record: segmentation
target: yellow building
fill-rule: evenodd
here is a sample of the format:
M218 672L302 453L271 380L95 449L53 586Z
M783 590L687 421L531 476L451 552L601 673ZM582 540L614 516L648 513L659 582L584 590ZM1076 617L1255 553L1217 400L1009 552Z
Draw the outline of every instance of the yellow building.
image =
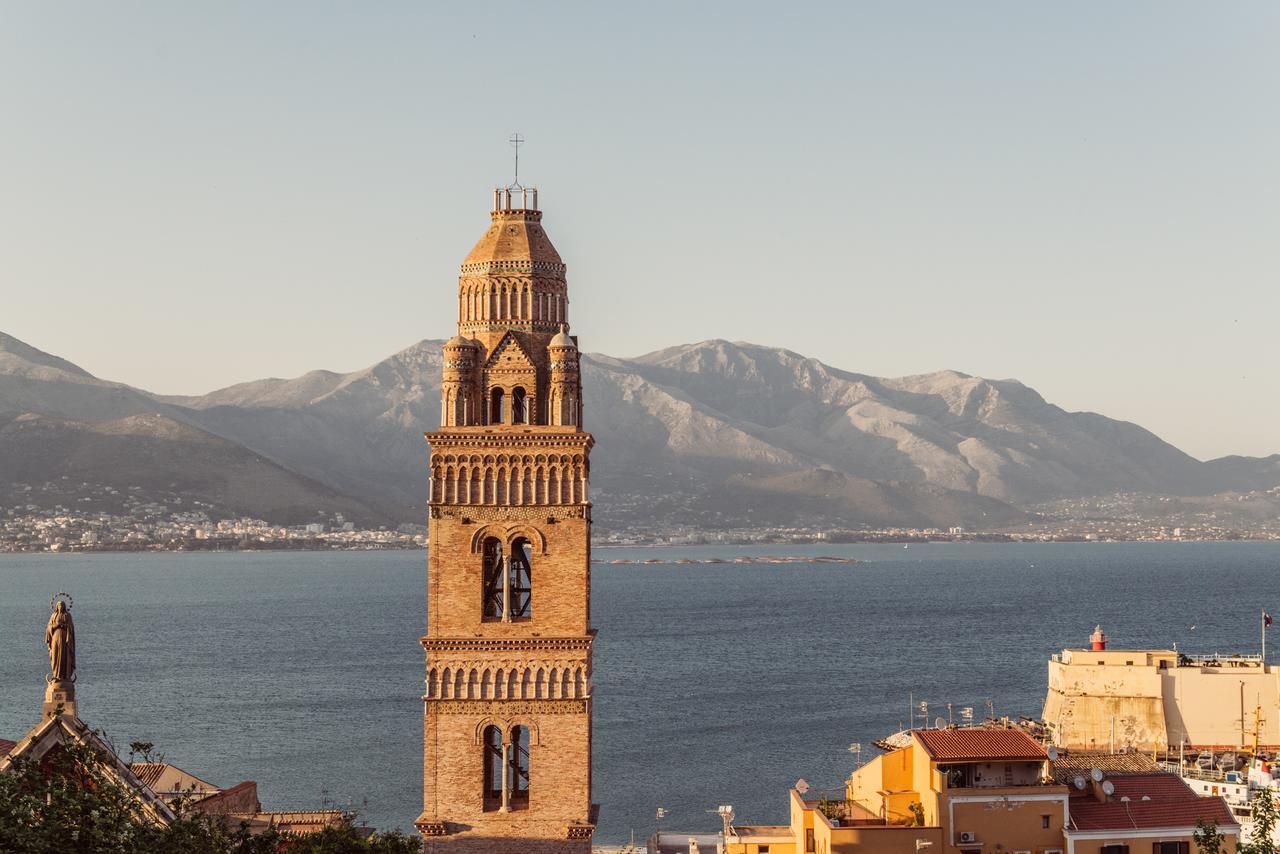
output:
M1194 838L1200 819L1217 824L1226 854L1236 851L1241 829L1220 797L1199 796L1182 781L1139 754L1112 754L1096 751L1048 751L1021 730L980 727L912 731L908 745L875 758L854 772L841 790L818 791L801 784L789 792L790 819L788 826L727 827L725 833L696 835L667 832L650 839L649 854L889 854L1147 854L1198 854Z
M1003 850L1045 852L1061 848L1068 788L1052 781L1050 761L1043 747L1019 729L962 728L912 731L909 745L871 760L852 774L846 785L846 799L860 812L884 822L884 827L912 833L883 834L888 840L932 830L932 835L919 837L931 843L932 852L969 852ZM908 846L899 841L892 850L915 850L915 835ZM843 827L831 827L833 844L842 836ZM826 830L818 827L815 837L826 836ZM847 847L830 847L830 851L855 850ZM815 854L822 852L815 839Z
M1053 727L1055 744L1066 747L1104 749L1176 749L1181 745L1202 748L1231 748L1253 744L1253 709L1274 710L1280 707L1280 673L1255 655L1191 656L1172 650L1110 650L1100 629L1095 631L1091 648L1065 649L1048 662L1048 686L1042 719ZM1263 714L1258 740L1270 749L1280 745L1280 714Z

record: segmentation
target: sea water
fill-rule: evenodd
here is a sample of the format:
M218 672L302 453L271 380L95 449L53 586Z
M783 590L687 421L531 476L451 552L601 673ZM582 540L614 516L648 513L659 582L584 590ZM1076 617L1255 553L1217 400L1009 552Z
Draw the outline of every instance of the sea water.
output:
M1280 543L728 546L651 549L596 549L592 585L592 621L599 631L594 664L594 793L601 806L600 843L652 833L656 808L666 807L665 829L717 828L716 806L731 803L743 823L785 822L788 788L802 777L814 787L836 787L858 761L874 754L871 742L908 724L909 699L928 704L928 720L960 720L961 709L1036 717L1044 700L1047 656L1065 646L1083 646L1097 623L1118 647L1170 647L1197 652L1258 652L1260 609L1280 612ZM255 779L267 809L356 808L374 827L410 829L421 808L423 653L418 641L425 629L425 552L0 555L0 737L17 739L38 721L47 662L43 635L50 595L62 589L73 595L78 641L78 711L127 755L130 741L150 741L167 760L219 786ZM617 565L612 560L731 558L747 555L831 555L862 559L864 563Z

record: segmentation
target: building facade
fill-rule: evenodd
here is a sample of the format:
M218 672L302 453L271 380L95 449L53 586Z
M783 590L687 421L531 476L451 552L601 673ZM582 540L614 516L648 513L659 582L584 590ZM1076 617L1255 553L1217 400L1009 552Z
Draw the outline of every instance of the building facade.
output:
M490 226L460 267L457 335L444 345L440 430L426 435L431 446L428 590L428 631L422 642L426 655L427 685L424 701L424 811L416 823L430 852L589 852L597 812L591 798L591 678L589 454L594 440L583 428L578 346L568 332L567 270L542 227L536 190L495 190Z
M1089 648L1065 649L1048 661L1048 685L1042 719L1053 727L1055 745L1073 748L1157 750L1241 748L1253 744L1256 724L1258 744L1272 750L1280 745L1280 722L1275 714L1254 715L1255 709L1275 709L1280 702L1280 674L1259 655L1189 655L1176 650L1108 649L1106 638L1098 629Z
M1237 852L1242 828L1221 797L1201 795L1143 754L1047 750L1019 729L984 726L911 731L908 742L860 766L850 775L843 790L814 790L801 780L789 791L790 823L782 826L727 826L721 834L692 835L665 831L649 839L648 854L694 854L712 850L726 854L1065 854L1196 854L1202 850L1194 840L1202 821L1216 826L1222 854Z

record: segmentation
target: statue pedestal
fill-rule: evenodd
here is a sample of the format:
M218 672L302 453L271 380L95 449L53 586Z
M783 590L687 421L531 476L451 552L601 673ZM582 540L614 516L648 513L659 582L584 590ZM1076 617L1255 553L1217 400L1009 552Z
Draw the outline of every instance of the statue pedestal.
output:
M42 714L42 719L49 719L59 712L59 706L63 716L77 717L74 682L67 680L54 680L47 683Z

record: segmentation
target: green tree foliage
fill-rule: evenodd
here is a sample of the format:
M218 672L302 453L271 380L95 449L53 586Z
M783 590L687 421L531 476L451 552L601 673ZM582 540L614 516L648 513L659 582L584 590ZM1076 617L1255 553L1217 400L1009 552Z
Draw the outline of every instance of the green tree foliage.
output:
M1212 821L1207 822L1200 818L1197 822L1197 828L1193 838L1197 851L1201 854L1222 854L1225 843L1225 837L1218 833L1217 823Z
M1276 854L1276 846L1272 839L1278 821L1277 805L1268 789L1262 789L1254 798L1252 804L1252 812L1253 828L1250 842L1239 847L1241 854Z
M830 799L823 799L819 801L818 810L827 818L834 821L840 820L844 814L844 803Z
M419 839L396 832L365 838L350 826L302 837L288 837L272 830L254 837L243 827L230 829L221 820L178 806L178 819L163 828L148 821L137 800L101 771L90 748L67 744L50 751L41 763L19 758L8 773L0 774L0 850L8 854L61 854L70 850L82 854L151 854L162 851L171 854L419 854L421 847Z

